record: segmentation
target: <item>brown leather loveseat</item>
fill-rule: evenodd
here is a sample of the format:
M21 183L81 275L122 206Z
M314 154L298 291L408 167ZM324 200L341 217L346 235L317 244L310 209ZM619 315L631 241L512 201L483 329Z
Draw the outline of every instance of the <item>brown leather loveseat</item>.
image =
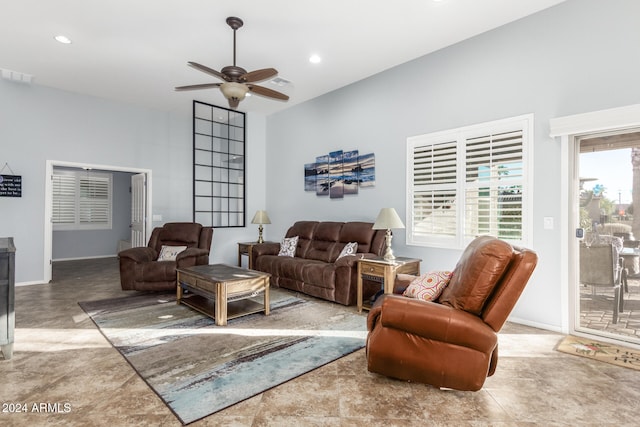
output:
M213 234L213 227L205 227L198 223L181 222L165 223L163 227L155 227L146 247L137 247L124 250L118 253L120 268L121 286L123 290L154 291L175 291L177 283L177 276L176 269L209 263L209 255ZM186 246L185 250L177 254L174 260L165 260L157 261L163 246L171 247Z
M373 224L368 222L334 222L298 221L287 231L285 238L299 237L294 257L279 256L280 243L267 243L255 245L252 253L254 269L271 274L271 285L282 287L345 305L354 305L356 300L357 272L357 260L363 258L373 258L381 256L385 247L385 230L372 230ZM353 255L349 255L338 258L347 244L357 242L357 252Z
M528 281L537 263L537 254L530 250L514 247L504 241L488 236L482 236L471 242L465 250L455 268L448 285L436 301L430 302L391 294L380 297L373 306L367 320L369 333L366 346L369 371L400 379L430 384L437 387L476 391L482 388L486 378L495 372L498 359L498 334ZM406 277L397 277L396 284L402 281Z

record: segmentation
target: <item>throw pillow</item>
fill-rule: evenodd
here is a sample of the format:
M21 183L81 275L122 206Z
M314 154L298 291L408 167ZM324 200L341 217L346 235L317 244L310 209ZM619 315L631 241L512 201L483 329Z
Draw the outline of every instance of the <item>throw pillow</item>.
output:
M296 257L295 256L298 240L298 235L290 238L284 238L280 245L280 250L278 256Z
M157 260L160 261L175 261L178 254L183 251L187 249L187 246L170 246L162 245L160 253Z
M438 298L451 279L452 272L448 271L433 271L419 276L411 282L403 293L403 296L413 298L420 299L426 301L433 301Z
M351 242L346 244L337 258L338 259L345 256L352 255L356 255L357 250L358 246L357 242Z

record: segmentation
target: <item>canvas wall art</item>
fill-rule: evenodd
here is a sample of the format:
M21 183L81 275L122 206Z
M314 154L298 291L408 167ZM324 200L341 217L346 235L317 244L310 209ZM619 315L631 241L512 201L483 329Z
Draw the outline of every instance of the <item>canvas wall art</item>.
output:
M314 163L308 163L304 165L304 191L315 191L317 196L328 196L332 199L342 198L346 195L357 195L360 188L373 187L375 183L375 157L373 153L360 155L358 150L345 151L337 150L326 155L318 156Z

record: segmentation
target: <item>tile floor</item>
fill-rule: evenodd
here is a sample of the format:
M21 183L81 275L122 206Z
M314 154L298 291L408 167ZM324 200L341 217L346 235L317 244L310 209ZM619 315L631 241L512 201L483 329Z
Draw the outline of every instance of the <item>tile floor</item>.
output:
M500 336L500 360L497 371L479 392L442 391L426 385L396 381L367 372L364 350L360 351L197 422L192 426L450 426L637 426L640 422L640 372L553 351L562 335L508 323ZM53 282L47 285L18 287L16 291L16 322L14 358L0 361L0 426L180 426L179 421L118 353L107 342L77 304L80 300L100 299L122 295L118 282L117 262L114 258L94 261L56 262ZM28 412L6 412L25 405Z

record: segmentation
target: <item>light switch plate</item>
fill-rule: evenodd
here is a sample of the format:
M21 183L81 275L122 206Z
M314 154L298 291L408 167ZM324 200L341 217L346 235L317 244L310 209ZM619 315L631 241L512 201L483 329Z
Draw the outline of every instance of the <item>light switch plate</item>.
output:
M550 230L554 229L554 218L552 217L544 217L544 229Z

